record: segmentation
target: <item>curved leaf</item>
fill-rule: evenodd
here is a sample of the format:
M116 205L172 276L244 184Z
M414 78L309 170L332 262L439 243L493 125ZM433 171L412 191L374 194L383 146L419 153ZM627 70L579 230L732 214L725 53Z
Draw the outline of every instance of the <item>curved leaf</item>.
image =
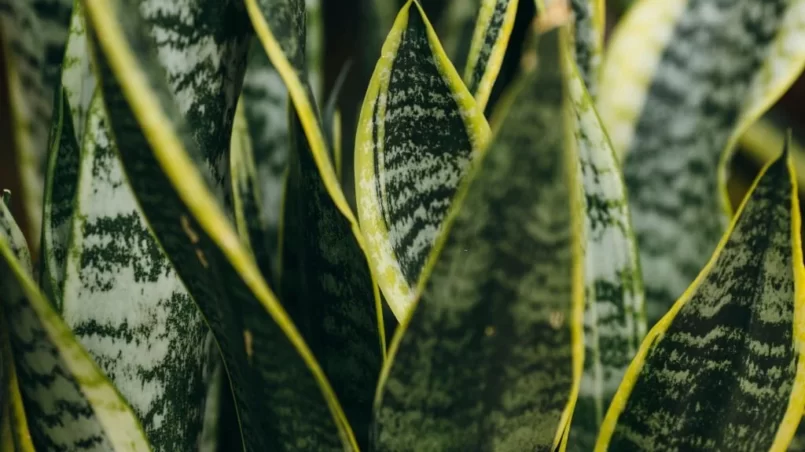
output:
M31 278L30 259L24 240L5 205L0 202L0 294L11 334L12 349L33 443L37 450L75 450L87 447L119 451L149 451L150 447L136 417L124 400L73 336L70 330L39 291Z
M474 159L487 145L489 130L483 115L448 60L418 3L409 0L401 10L385 44L362 107L356 143L355 165L357 202L361 228L366 235L368 256L378 276L378 283L397 318L404 319L415 296L414 290L457 188Z
M570 138L560 46L568 45L555 30L540 37L537 71L532 70L517 84L515 101L488 151L463 185L428 265L433 269L423 288L422 294L409 319L398 329L381 379L376 402L376 444L378 450L493 450L500 451L553 450L566 440L566 425L572 414L582 370L583 284L575 150Z
M494 83L499 72L512 30L519 0L482 0L464 72L464 80L468 88L475 98L478 109L483 110L486 106Z
M575 64L571 61L569 65L569 92L575 115L575 136L578 147L580 176L583 194L584 228L585 291L586 299L584 321L585 360L578 401L570 432L569 446L571 450L588 451L593 448L603 416L646 332L643 289L636 241L632 232L631 221L623 178L614 152Z
M786 152L761 173L709 262L690 287L646 337L607 413L595 450L695 450L761 450L784 451L791 439L805 409L805 362L802 318L805 300L802 285L805 280L800 232L801 223L796 181L790 155Z
M128 3L115 0L84 0L96 46L96 60L111 127L130 182L149 223L190 293L199 305L219 344L233 388L245 450L333 450L354 449L355 441L338 402L318 363L263 279L251 255L243 246L213 192L213 178L207 173L200 146L189 135L173 95L153 54L153 41L144 34L139 14ZM211 15L233 14L232 20L223 22L226 27L239 27L240 13L235 3L227 3L225 9ZM200 18L183 16L181 20L192 22ZM206 154L206 161L213 163L212 154Z
M206 355L204 340L208 330L195 305L148 228L125 176L111 137L99 91L90 105L89 116L80 154L80 168L66 264L61 312L65 322L140 417L153 447L163 450L190 450L196 446L201 429L206 388L202 376Z
M725 197L719 194L719 161L736 136L778 97L800 72L805 59L805 0L743 0L728 2L714 2L707 0L646 0L635 5L621 24L612 41L604 68L598 101L599 110L617 151L625 155L623 164L644 273L653 276L645 279L649 325L656 322L691 282L710 256L726 226L727 217L721 213Z

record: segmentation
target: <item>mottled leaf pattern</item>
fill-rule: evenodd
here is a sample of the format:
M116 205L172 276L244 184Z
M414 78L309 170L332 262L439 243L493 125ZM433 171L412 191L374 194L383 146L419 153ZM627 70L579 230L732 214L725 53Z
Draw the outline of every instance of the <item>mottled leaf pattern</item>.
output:
M464 80L468 88L475 98L479 109L483 110L488 102L492 87L498 75L513 27L519 0L482 0L464 74Z
M672 1L647 0L634 7L613 40L604 70L599 99L600 110L618 152L625 153L623 165L644 274L663 276L645 278L649 325L657 321L691 282L712 253L726 225L719 192L717 170L723 152L747 111L756 112L756 106L777 98L805 62L803 0Z
M4 203L0 203L0 293L11 337L12 349L33 443L37 450L73 450L88 449L126 451L149 451L150 448L136 417L114 387L106 378L37 288L30 275L30 259L24 240Z
M201 430L204 401L206 390L202 376L207 355L203 343L208 330L198 310L147 226L124 174L110 135L99 92L90 105L86 132L81 147L79 176L65 272L62 313L65 322L137 413L153 447L159 450L177 451L194 449Z
M577 164L572 140L568 139L560 45L567 45L554 30L539 39L539 71L532 71L517 84L517 98L483 160L459 193L459 200L429 263L433 269L408 323L400 326L383 374L376 404L376 450L393 451L412 450L551 451L558 447L573 408L581 375L583 294L576 178Z
M414 298L414 290L457 188L474 159L485 147L490 132L483 114L449 62L423 12L416 2L409 1L402 9L385 43L362 108L356 143L356 195L361 226L367 239L369 258L377 273L378 282L396 317L403 320Z
M570 432L569 450L588 451L593 448L603 416L646 332L643 289L635 239L633 235L624 182L614 151L597 115L580 73L572 63L568 63L569 67L569 91L575 115L575 135L579 156L580 180L582 184L582 205L585 213L584 226L585 295L584 334L585 350L584 369L577 403Z
M70 24L69 34L66 47L62 69L61 79L63 88L67 95L75 135L75 139L78 143L82 142L89 109L97 84L94 72L92 68L87 39L85 20L81 0L76 0Z
M606 417L596 448L614 450L727 450L734 451L785 450L800 420L805 404L805 363L803 359L803 284L805 280L800 233L801 222L795 177L789 154L784 154L761 174L709 262L692 285L648 335L628 371Z
M599 73L603 51L605 24L605 0L569 0L574 16L574 45L575 59L590 96L595 98L597 92Z
M144 35L139 15L127 3L113 0L84 0L98 47L97 60L105 102L118 149L135 193L150 225L215 334L232 384L246 450L308 450L314 444L318 450L354 449L354 439L340 407L320 367L261 276L252 256L244 248L213 193L211 177L204 170L202 150L187 133L176 101L182 96L174 97L152 52L153 42Z

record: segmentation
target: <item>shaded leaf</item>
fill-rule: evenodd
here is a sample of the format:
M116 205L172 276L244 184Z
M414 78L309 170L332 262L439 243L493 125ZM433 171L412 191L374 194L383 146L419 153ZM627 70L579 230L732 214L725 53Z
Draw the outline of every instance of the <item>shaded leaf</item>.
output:
M786 153L762 171L710 260L691 286L649 333L629 369L608 412L595 450L627 450L785 450L805 409L805 364L802 339L803 283L805 277L800 236L800 217L796 183L790 156Z

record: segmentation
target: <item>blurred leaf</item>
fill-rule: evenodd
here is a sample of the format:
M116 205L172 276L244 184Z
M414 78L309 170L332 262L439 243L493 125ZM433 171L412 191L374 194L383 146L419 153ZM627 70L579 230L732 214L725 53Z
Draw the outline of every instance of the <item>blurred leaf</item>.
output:
M246 450L335 450L354 449L355 441L340 406L319 365L262 277L250 253L244 248L215 195L214 151L203 152L208 145L226 149L231 135L218 127L208 143L187 133L201 126L208 128L210 123L185 123L176 101L183 99L182 90L173 95L154 54L154 42L145 33L140 15L127 3L116 0L84 0L97 46L97 61L107 111L126 172L149 223L216 336L233 389ZM203 2L202 16L182 15L174 17L187 30L209 25L228 38L228 45L215 47L224 61L241 61L238 48L249 41L239 33L249 29L238 3ZM174 70L203 82L201 93L217 94L222 85L224 93L234 93L245 65L228 63L232 76L200 63L201 67ZM206 111L224 115L215 124L231 124L236 98L200 96L199 100L211 105ZM193 51L192 47L172 50Z
M208 329L190 296L148 228L125 176L113 143L99 90L91 103L80 155L80 166L65 270L61 313L64 321L136 412L153 447L163 450L190 450L197 444L201 429L206 389L202 374L207 356L203 344ZM78 157L63 155L68 161Z
M605 0L570 0L570 4L574 17L574 49L575 59L588 93L592 98L596 97L599 83L604 41L606 13L605 8Z
M433 30L418 3L409 1L402 9L387 39L364 101L356 141L356 196L362 229L367 237L368 255L377 273L378 283L397 318L404 319L415 297L414 290L457 188L471 165L472 159L484 149L488 140L489 130L483 115L442 49Z
M396 334L377 394L375 439L378 450L484 450L511 451L563 449L567 424L573 411L582 370L583 346L582 337L583 287L578 196L576 192L577 156L570 136L560 46L567 45L556 30L541 36L538 51L539 70L531 70L514 86L518 93L489 149L460 190L442 236L428 262L431 277L421 283L424 291L408 321L403 323Z
M75 450L92 447L104 450L127 451L150 451L150 446L134 413L75 338L70 330L39 291L31 277L30 256L21 233L11 217L5 204L0 203L0 291L11 338L12 350L33 444L37 450ZM21 413L18 406L14 413Z
M624 156L624 170L645 278L649 326L657 321L692 281L713 251L726 226L728 199L718 188L725 180L724 162L728 160L736 137L778 98L799 74L805 61L805 0L737 0L732 2L646 0L635 4L614 34L603 70L597 106L617 152Z
M805 363L802 340L803 287L805 275L800 234L800 217L796 182L790 155L786 152L761 173L709 262L691 286L649 333L630 367L606 417L596 450L648 450L667 449L762 450L783 451L788 445L805 408Z
M500 70L512 30L519 0L482 0L480 7L464 73L464 81L475 98L478 109L483 110L486 106L494 83Z
M445 51L450 58L455 67L466 67L471 45L477 24L477 17L480 11L483 0L466 0L464 1L455 1L449 2L442 21L443 26L446 32L440 38Z

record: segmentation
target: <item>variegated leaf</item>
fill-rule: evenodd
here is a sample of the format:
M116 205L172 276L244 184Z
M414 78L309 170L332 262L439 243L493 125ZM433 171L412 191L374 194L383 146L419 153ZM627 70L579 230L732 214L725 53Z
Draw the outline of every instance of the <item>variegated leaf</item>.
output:
M593 102L585 88L584 81L576 65L569 61L568 83L570 96L575 115L575 137L578 148L583 210L586 214L584 220L585 302L584 328L585 360L578 400L570 431L569 449L575 451L589 451L593 448L603 416L646 332L643 290L636 241L632 232L631 221L623 178L613 149L594 108Z
M569 0L574 16L574 45L575 59L590 96L595 98L597 93L600 67L602 58L604 39L606 14L605 9L605 0Z
M805 0L739 0L727 2L704 0L646 0L633 7L614 35L603 71L598 106L617 152L625 153L623 165L645 277L649 325L656 322L690 283L708 259L726 226L727 218L722 212L727 198L719 193L719 161L729 157L724 152L751 122L777 98L801 71L805 56Z
M486 106L494 83L499 73L512 31L517 10L519 0L482 0L464 72L464 81L475 98L478 109L483 110Z
M433 244L439 235L443 221L459 184L475 158L487 145L489 130L482 112L461 80L442 49L434 32L418 3L409 0L401 10L384 46L363 104L356 141L356 196L361 227L366 236L368 256L376 272L379 284L397 319L404 319L415 295L415 288Z
M42 44L43 66L43 84L46 94L50 96L57 90L60 84L59 80L62 72L62 65L71 22L71 18L75 1L71 0L25 0L31 3L36 13L38 25L35 31L40 37Z
M516 85L517 96L489 149L460 191L449 220L428 264L433 269L411 317L398 329L381 381L376 402L376 445L378 450L492 450L501 451L556 450L566 438L566 423L570 420L581 376L583 352L582 335L583 291L576 156L567 121L560 46L568 45L555 29L541 37L538 51L539 71L530 70Z
M787 152L762 172L710 260L691 286L649 333L630 367L606 416L595 450L677 450L784 451L789 444L805 407L805 362L802 318L805 301L802 284L805 280L800 232L801 223L796 182L790 157Z
M30 258L22 234L13 220L5 204L0 204L0 297L9 328L17 373L33 444L37 450L82 450L149 451L150 447L137 418L125 401L75 338L69 328L39 291L31 277Z
M92 69L86 33L86 25L81 0L76 0L73 10L62 68L61 79L63 88L67 95L76 142L82 142L90 105L98 82Z
M123 171L111 137L99 91L91 103L80 156L63 154L62 158L81 160L65 270L61 313L66 323L138 415L153 447L168 451L190 450L196 446L201 430L206 389L202 376L207 354L203 343L208 330L196 306L147 226Z
M356 443L341 408L323 372L307 346L262 277L250 253L241 244L235 229L228 220L214 193L214 179L205 168L205 161L214 163L214 154L205 154L187 130L177 103L183 96L174 96L153 53L154 43L144 32L140 15L128 3L117 0L84 0L96 45L97 65L112 131L130 182L149 223L190 293L199 305L219 344L232 385L245 449L251 451L276 450L353 450ZM223 32L231 27L243 27L237 14L232 21L213 21ZM226 78L224 73L213 85L226 82L227 90L238 85L239 77ZM203 18L181 15L183 21L191 21L190 29L199 28L192 21L204 22ZM227 12L234 14L238 11L235 3L227 3ZM228 111L214 103L220 115ZM229 66L233 74L244 70ZM223 103L229 100L226 96L217 99ZM219 123L232 122L225 116Z

